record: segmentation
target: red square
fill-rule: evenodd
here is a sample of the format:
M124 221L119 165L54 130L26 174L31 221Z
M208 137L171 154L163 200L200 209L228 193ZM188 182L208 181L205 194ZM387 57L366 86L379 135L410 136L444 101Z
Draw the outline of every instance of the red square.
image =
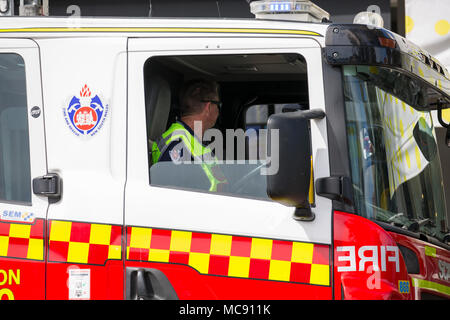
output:
M72 222L70 240L72 242L74 242L89 243L90 235L91 224L86 223Z
M6 223L0 222L0 236L9 236L10 227L10 223Z
M251 249L252 238L246 237L242 237L234 236L232 237L231 256L233 256L250 257Z
M226 276L228 275L229 261L230 257L228 256L214 255L210 255L209 267L208 274L217 275L221 275Z
M290 280L291 282L310 283L311 264L296 263L292 262L294 263L291 263L291 269Z
M37 239L43 239L44 231L44 225L43 220L39 219L35 221L35 223L31 226L30 231L30 238Z
M148 261L149 255L149 251L148 249L134 248L131 247L127 250L129 250L128 255L128 260L143 261Z
M292 248L293 244L289 241L273 240L272 253L271 259L278 260L286 261L290 261L292 256Z
M188 265L189 261L189 253L185 252L170 252L169 257L169 262L172 263L184 264Z
M169 250L170 248L171 234L171 230L159 229L152 229L151 239L150 243L150 247L154 249L158 249Z
M111 228L111 232L110 243L111 245L115 245L120 246L121 244L122 231L122 227L121 226L113 225Z
M105 245L91 244L90 243L89 248L88 263L91 264L104 265L105 263L108 258L109 246Z
M27 258L29 239L25 238L18 238L10 237L9 240L8 253L8 257Z
M312 263L314 264L318 264L329 265L329 259L330 251L328 246L324 245L320 245L314 244L313 255L313 259Z
M191 244L191 252L208 253L210 253L211 239L211 234L205 233L198 233L194 232L192 233Z
M126 232L127 243L127 247L130 247L130 241L131 237L132 227L127 227Z
M249 278L262 279L268 279L270 266L270 260L256 259L250 259L250 261Z
M50 241L49 246L49 259L50 261L63 262L67 262L69 242L51 241Z

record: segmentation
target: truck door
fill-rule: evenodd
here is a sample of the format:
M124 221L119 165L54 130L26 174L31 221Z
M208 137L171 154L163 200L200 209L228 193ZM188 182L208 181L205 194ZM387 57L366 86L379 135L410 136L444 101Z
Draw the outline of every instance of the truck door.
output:
M23 39L0 39L0 299L45 299L45 222L48 205L47 198L35 195L32 186L32 179L47 174L44 128L39 49L35 41Z
M288 102L290 94L296 95L309 108L324 109L321 49L317 41L305 38L285 39L277 38L235 37L225 38L168 38L128 39L128 125L127 182L125 194L126 261L126 298L232 299L331 299L331 200L315 196L313 211L316 217L313 221L298 221L293 218L294 209L273 201L262 195L244 194L247 189L237 186L232 193L202 191L186 186L177 187L156 183L157 178L149 168L152 144L168 127L174 119L172 111L177 109L177 97L183 81L198 76L213 78L222 85L222 92L227 92L222 109L223 114L222 123L229 123L221 129L236 129L229 117L250 112L261 105L250 95L241 105L245 107L235 112L233 98L245 98L242 92L259 92L255 97L278 87L273 101L267 96L263 112L280 107L269 102ZM329 176L325 120L313 120L311 126L314 178ZM226 175L229 180L253 176L251 172L240 171L242 166L231 164ZM239 126L244 130L257 124L263 129L265 124L247 120L242 116L244 123ZM145 291L145 278L152 285ZM255 190L264 183L253 182ZM283 87L284 83L291 88L289 93ZM258 78L258 71L265 74ZM253 62L240 63L245 59ZM292 74L297 69L299 76Z

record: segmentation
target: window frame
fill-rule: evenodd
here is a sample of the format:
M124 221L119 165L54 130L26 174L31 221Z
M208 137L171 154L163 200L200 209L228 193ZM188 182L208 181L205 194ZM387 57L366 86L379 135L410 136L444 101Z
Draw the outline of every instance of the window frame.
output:
M144 89L146 108L147 136L148 141L153 141L150 136L151 126L148 124L156 121L150 117L155 114L160 114L160 112L149 109L149 103L154 102L155 98L150 95L159 96L153 92L151 94L147 91L153 91L152 84L156 87L160 86L161 78L166 82L165 86L169 86L171 90L181 87L180 83L166 83L172 80L178 81L184 77L181 72L177 74L172 70L164 70L168 61L160 61L166 59L174 59L178 60L185 55L174 55L162 55L150 56L144 63ZM243 105L239 112L238 116L230 122L228 126L222 129L227 130L234 128L229 126L234 123L234 127L237 123L244 128L236 128L246 131L246 116L248 109L257 105ZM157 187L205 193L209 193L210 191L199 188L170 184L152 183L152 175L151 171L149 175L149 184ZM222 192L217 192L213 191L213 193L234 197L240 197L268 201L272 201L268 196L260 197L256 195L244 194L238 193L234 191ZM295 80L291 80L292 74L286 74L286 80L281 81L304 81L306 86L308 102L309 102L308 72L304 74L305 79L301 79L303 75ZM294 55L298 56L300 61L303 61L305 69L307 65L305 57L301 53L288 51L274 53L281 55ZM293 103L280 103L259 104L269 107L272 105L275 113L277 107L281 113L281 106ZM185 56L192 56L196 60L204 58L206 59L214 55L208 54L200 55L191 54ZM148 148L150 171L153 167L151 159L152 143L149 143ZM241 82L252 83L261 79L258 78L252 79L248 77L247 81L236 81ZM228 56L232 57L233 55L240 56L240 54L216 54L220 57ZM263 58L266 53L253 53L248 55L258 56L259 55ZM178 96L171 91L171 100ZM172 110L175 103L171 102L171 108L170 113L173 117ZM242 165L237 162L241 161L235 158L235 165ZM314 190L313 185L315 180L311 179L312 183L312 190ZM281 72L276 75L279 77L284 74ZM153 76L156 82L152 82L151 76ZM174 165L173 169L176 170L178 167ZM171 117L169 116L168 122L171 122ZM157 59L154 63L151 59ZM268 79L265 83L271 83ZM315 206L314 200L311 206ZM224 158L223 162L229 161ZM314 199L314 195L312 195L311 199ZM167 123L167 128L170 124L171 123ZM260 160L257 160L260 166ZM248 172L252 171L251 167ZM170 169L166 169L170 173ZM284 97L280 96L281 100Z
M22 92L17 95L24 95L24 106L14 106L2 108L0 105L0 133L3 131L2 124L2 113L6 112L10 109L21 112L26 111L20 116L25 118L19 119L20 125L23 125L26 129L22 133L26 135L25 140L20 142L21 147L25 144L24 148L26 148L25 153L20 155L27 157L23 161L27 162L27 168L18 168L17 166L18 162L13 158L6 159L13 165L7 168L4 159L0 159L0 179L4 179L0 183L2 187L4 187L3 191L5 196L5 199L0 193L0 202L14 204L32 206L32 200L31 170L30 147L30 143L29 120L27 114L27 103L26 80L25 62L23 57L19 54L14 52L8 53L4 53L0 52L0 55L6 55L17 56L23 66L21 73L20 85L23 85ZM20 189L20 193L24 193L27 195L27 199L13 199L13 195L8 199L7 173L10 169L13 172L21 171L24 172L25 170L19 170L22 169L27 169L24 176L20 177L20 180L29 180L29 184L27 186L19 185L19 181L16 185L11 183L10 187L17 187ZM3 148L5 141L1 141L3 134L0 134L0 145ZM5 81L11 81L10 78ZM8 140L12 137L9 135ZM26 191L21 189L26 188Z

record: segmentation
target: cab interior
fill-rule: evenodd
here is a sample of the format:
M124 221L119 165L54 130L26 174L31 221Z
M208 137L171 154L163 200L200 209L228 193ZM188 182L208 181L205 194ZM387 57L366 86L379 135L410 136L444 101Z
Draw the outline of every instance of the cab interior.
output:
M221 113L215 127L222 132L225 140L225 129L233 129L264 128L268 118L272 113L295 109L308 109L309 105L306 61L302 56L296 53L272 53L268 54L195 55L171 56L156 56L149 59L146 63L144 69L147 130L150 152L152 143L179 117L179 92L184 82L197 78L204 78L214 80L220 84L219 96L222 103Z
M158 186L180 188L187 190L208 190L209 183L200 171L199 164L185 163L181 166L167 162L151 163L151 151L153 142L157 140L180 115L179 93L185 82L194 79L203 78L216 81L219 85L219 98L222 103L221 111L214 128L220 130L223 144L213 151L220 164L220 169L227 179L225 194L269 200L266 190L266 176L260 174L260 169L268 163L271 152L267 137L267 123L268 118L275 113L294 111L300 109L309 109L309 104L306 60L298 53L265 53L260 54L195 55L165 56L156 56L149 59L144 66L144 76L148 147L149 173L150 184ZM210 147L215 139L203 142Z

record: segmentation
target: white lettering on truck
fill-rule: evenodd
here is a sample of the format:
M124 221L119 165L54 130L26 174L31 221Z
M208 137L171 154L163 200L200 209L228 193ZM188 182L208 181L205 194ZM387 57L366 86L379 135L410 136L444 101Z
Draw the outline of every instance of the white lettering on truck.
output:
M439 278L442 280L449 281L450 279L450 263L440 260L438 260L439 274Z
M348 264L343 266L338 266L338 272L364 271L369 267L374 271L386 271L388 262L395 264L395 272L400 272L399 254L399 250L397 246L361 246L357 251L357 256L356 254L356 246L340 246L336 248L338 254L337 258L337 262L345 262ZM341 252L347 254L339 254Z

